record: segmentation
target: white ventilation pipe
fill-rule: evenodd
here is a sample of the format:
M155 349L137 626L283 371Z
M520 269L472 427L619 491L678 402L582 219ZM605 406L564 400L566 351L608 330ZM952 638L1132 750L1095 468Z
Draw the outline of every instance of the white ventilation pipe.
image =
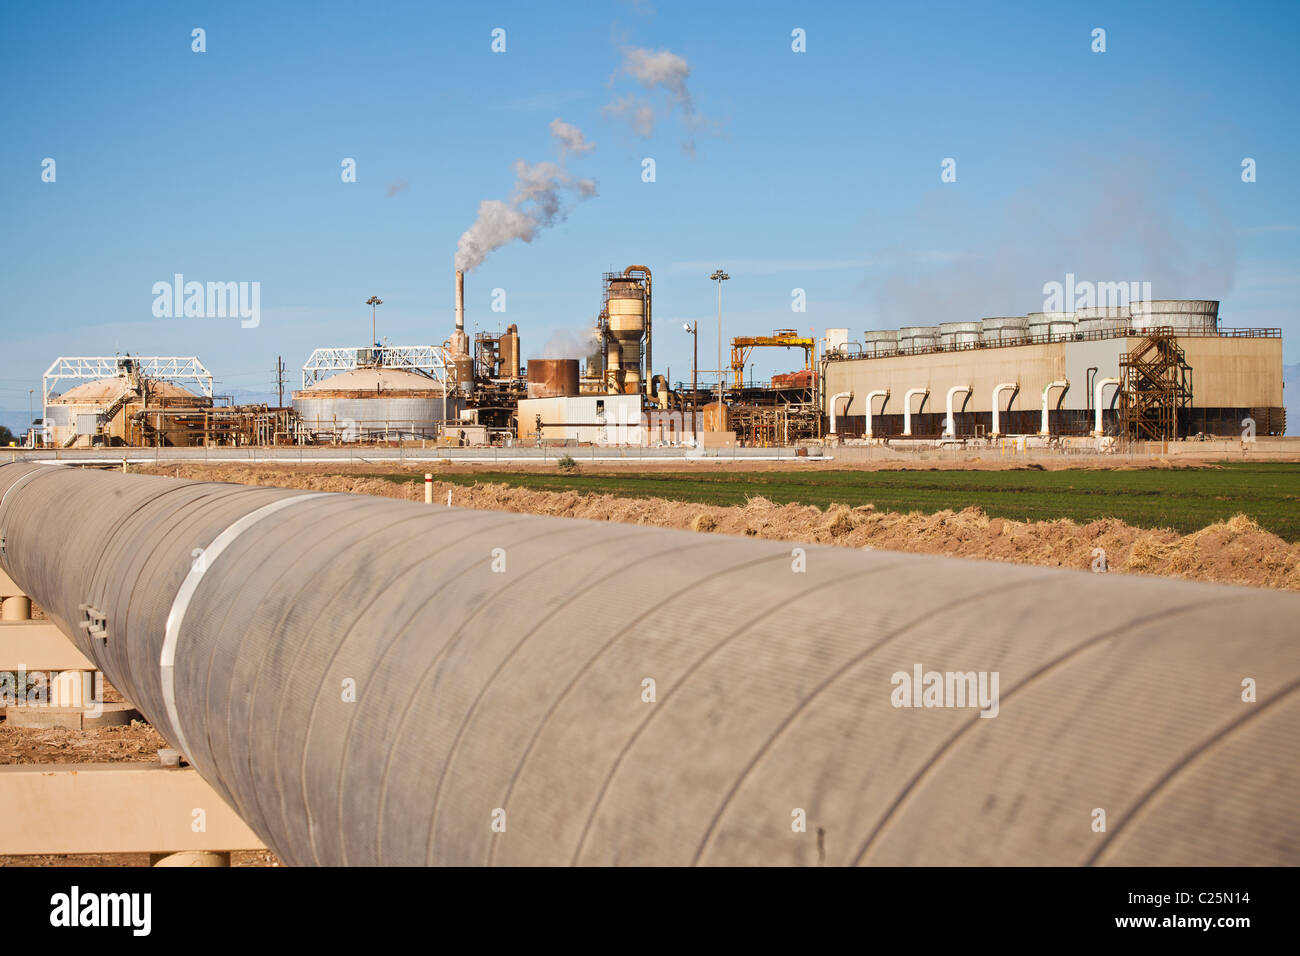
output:
M950 437L955 437L955 425L953 403L955 394L960 393L968 394L973 390L970 385L962 386L954 386L948 390L947 395L946 409L947 413L944 435Z
M1060 380L1051 382L1044 386L1042 394L1042 415L1041 420L1040 435L1045 436L1050 435L1049 424L1049 394L1052 389L1057 388L1061 388L1068 391L1070 384L1068 380Z
M911 400L914 395L920 394L928 397L929 392L929 388L917 388L909 390L905 393L904 404L904 425L903 436L911 436ZM921 404L924 405L924 398Z
M837 418L835 408L839 399L846 398L851 403L852 394L851 390L833 395L830 401L829 409L830 425L830 434L834 436L837 432L836 427L836 422ZM848 409L847 402L845 408L846 414Z
M1109 377L1097 380L1095 387L1095 426L1093 434L1099 437L1104 434L1102 422L1103 404L1103 391L1106 386L1111 385L1119 386L1120 382L1118 378Z
M889 395L889 390L877 390L869 392L866 397L866 415L865 438L873 438L872 417L872 401L878 397L883 397L887 403ZM884 404L882 401L882 414Z
M996 437L1000 435L1000 407L999 396L1002 391L1010 389L1014 391L1018 391L1019 387L1018 383L1003 383L995 386L992 395L992 427L991 436Z

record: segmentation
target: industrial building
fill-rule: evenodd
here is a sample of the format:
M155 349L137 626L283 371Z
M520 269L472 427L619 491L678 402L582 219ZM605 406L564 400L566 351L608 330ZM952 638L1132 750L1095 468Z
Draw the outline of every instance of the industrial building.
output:
M1155 300L1067 312L1045 313L867 332L861 345L852 343L823 355L821 397L829 431L841 439L932 438L946 440L1008 436L1108 436L1142 440L1168 440L1203 435L1240 435L1250 419L1258 436L1284 434L1281 330L1221 328L1216 300Z
M107 446L177 446L270 444L287 426L287 416L265 405L233 405L227 397L213 397L212 375L195 356L59 356L43 375L41 426L32 431L45 444L63 448Z

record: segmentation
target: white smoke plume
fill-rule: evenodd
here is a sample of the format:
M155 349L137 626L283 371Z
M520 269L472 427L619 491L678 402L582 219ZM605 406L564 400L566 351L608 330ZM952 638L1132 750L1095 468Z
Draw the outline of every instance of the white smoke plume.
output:
M682 110L687 130L686 150L693 154L695 149L694 133L702 121L686 82L691 72L691 67L685 58L666 49L657 51L641 48L624 48L620 71L637 81L646 91L664 90L669 97L668 112L675 105ZM625 95L617 98L603 108L604 115L625 119L636 134L644 138L651 137L658 118L654 104L648 99L632 95Z
M545 161L530 165L521 159L514 162L516 182L509 200L484 200L480 203L477 220L459 238L455 268L467 272L477 267L494 250L516 239L531 243L539 231L565 219L572 203L595 197L598 186L593 179L572 177L564 167L564 158L568 152L585 153L594 148L577 128L557 118L550 127L561 154L560 163Z
M580 154L590 152L595 148L595 144L587 142L581 130L557 117L550 123L550 129L552 136L559 147L561 159L565 158L569 153Z

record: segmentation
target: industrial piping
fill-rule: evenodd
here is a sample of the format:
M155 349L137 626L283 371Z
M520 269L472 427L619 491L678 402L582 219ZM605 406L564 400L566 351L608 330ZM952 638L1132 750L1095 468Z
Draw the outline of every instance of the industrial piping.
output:
M1050 435L1049 420L1049 392L1055 388L1061 388L1067 391L1070 385L1068 380L1057 380L1045 385L1042 392L1042 402L1040 436L1046 436ZM1062 398L1066 392L1062 391Z
M1300 596L1276 591L812 545L792 556L790 543L270 488L187 481L21 463L0 466L0 564L287 864L991 864L1294 865L1300 862L1299 763L1290 759L1300 724L1300 655L1294 635ZM1244 680L1257 681L1257 699L1242 700Z
M911 436L911 400L914 395L920 394L928 397L930 388L926 388L916 388L908 390L905 394L904 399L904 425L903 436ZM922 401L922 408L924 405L924 398Z
M882 403L882 414L884 405L888 400L889 394L889 390L873 390L867 394L865 401L865 437L869 439L873 437L872 416L872 402L875 398L881 397L885 400Z
M958 385L950 388L947 393L946 410L946 421L944 435L950 437L955 437L954 397L956 393L963 393L969 396L972 391L972 385L962 386Z
M845 407L846 414L852 399L852 392L847 391L838 393L832 396L830 402L829 433L833 435L837 434L837 424L836 405L841 398L850 400Z
M1095 421L1094 436L1099 437L1104 436L1103 421L1103 389L1110 385L1120 386L1119 378L1110 377L1098 379L1095 385Z
M999 397L1001 392L1005 390L1013 390L1013 392L1018 392L1020 386L1015 382L1003 383L995 386L992 393L992 424L991 437L997 437L1001 435L1000 426L1000 416Z

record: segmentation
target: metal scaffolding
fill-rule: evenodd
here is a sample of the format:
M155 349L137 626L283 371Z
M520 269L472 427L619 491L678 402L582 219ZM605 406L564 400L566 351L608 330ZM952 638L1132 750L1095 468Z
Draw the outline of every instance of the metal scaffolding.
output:
M1130 351L1119 360L1120 382L1118 409L1119 435L1130 440L1175 440L1178 436L1180 419L1185 420L1192 401L1192 371L1171 327L1154 328Z
M424 375L445 386L451 361L448 350L442 346L417 346L343 347L328 347L315 349L302 369L304 388L335 373L354 370L360 367L378 367L407 370Z

